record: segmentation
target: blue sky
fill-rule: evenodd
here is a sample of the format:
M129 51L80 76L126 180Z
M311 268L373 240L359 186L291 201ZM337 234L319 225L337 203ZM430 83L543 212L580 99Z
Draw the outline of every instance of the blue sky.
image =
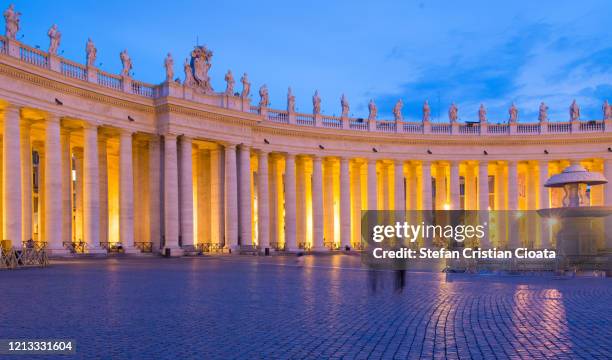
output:
M264 83L268 85L272 107L285 109L287 87L292 86L299 112L312 112L311 96L317 88L322 96L322 111L328 114L340 114L340 94L345 93L351 103L351 113L358 117L367 117L367 103L371 97L377 102L380 117L390 118L393 104L400 98L404 101L404 117L410 120L419 119L423 100L429 99L433 115L446 122L449 103L458 103L460 120L476 120L479 103L484 103L488 110L490 123L507 121L507 108L513 100L519 108L519 121L535 121L540 100L548 103L552 120L567 121L569 105L574 97L581 106L583 119L600 119L603 99L612 99L612 5L606 1L438 1L430 0L378 1L144 1L66 1L14 0L17 10L23 13L21 24L22 41L46 49L48 45L47 29L56 22L63 35L61 49L65 57L84 63L84 45L89 36L96 42L101 69L116 73L120 71L119 52L126 47L133 60L135 78L157 84L164 79L163 60L168 51L174 55L176 73L183 77L182 62L196 43L205 44L214 52L211 74L215 90L224 90L223 74L231 68L237 81L243 72L248 72L254 92ZM3 10L9 4L3 0Z

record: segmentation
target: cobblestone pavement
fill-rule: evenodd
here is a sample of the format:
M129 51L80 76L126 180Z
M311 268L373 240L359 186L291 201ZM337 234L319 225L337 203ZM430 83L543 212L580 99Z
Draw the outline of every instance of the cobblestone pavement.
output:
M76 340L77 355L62 358L202 359L259 358L441 358L460 359L520 358L524 359L565 358L612 358L612 280L590 278L556 279L549 275L513 277L409 272L403 293L394 292L391 272L371 273L360 268L359 257L337 256L307 257L303 267L295 265L294 258L276 258L238 257L165 259L157 258L56 261L50 268L1 271L0 338L71 338ZM373 279L378 279L376 291L372 289Z

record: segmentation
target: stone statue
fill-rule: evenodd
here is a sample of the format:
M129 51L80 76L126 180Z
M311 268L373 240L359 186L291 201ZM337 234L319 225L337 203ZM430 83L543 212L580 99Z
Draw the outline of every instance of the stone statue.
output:
M401 99L399 99L396 103L393 109L393 112L395 121L402 121L402 113L403 103Z
M511 105L511 106L508 111L509 111L509 122L512 123L516 123L518 119L518 109L513 102Z
M369 114L368 117L369 120L375 120L377 116L377 107L373 99L371 99L368 105Z
M345 95L343 94L342 93L341 101L342 115L340 116L344 117L348 117L349 113L350 106L348 101Z
M570 120L573 121L579 121L580 117L580 109L576 102L575 98L569 108L570 116Z
M234 92L234 87L235 81L232 73L229 69L225 76L226 85L225 94L229 96L231 96Z
M266 85L265 84L261 86L259 90L260 100L259 104L260 108L267 108L269 104L269 98L268 89Z
M129 74L132 69L132 62L127 52L127 49L124 49L120 54L120 58L122 63L122 67L121 76L128 77L129 77Z
M448 113L449 119L451 123L456 123L458 119L458 109L454 102L452 103L449 109Z
M56 55L60 44L61 38L61 34L58 30L58 26L55 24L48 30L48 34L50 41L48 52L51 54Z
M422 121L425 123L430 121L430 114L431 112L430 107L427 100L426 100L423 105L423 110L422 108L423 113L422 117Z
M544 102L543 102L542 101L539 107L539 112L538 119L541 123L549 121L548 120L547 112L549 108Z
M191 53L191 65L196 86L197 89L204 93L209 93L213 91L208 73L212 65L211 60L213 55L212 51L208 50L205 46L196 46Z
M603 109L604 120L612 120L612 105L609 104L607 100L606 100L603 105L602 107Z
M89 38L86 44L86 62L88 67L92 67L95 66L95 62L97 57L97 50L91 38Z
M321 99L319 95L318 90L316 90L314 95L313 96L312 100L313 104L313 114L318 115L316 114L320 114L321 108Z
M291 87L288 88L287 99L287 110L290 114L291 113L295 112L295 97L292 93L292 91Z
M185 74L184 85L188 87L194 87L195 85L195 79L194 79L191 66L190 61L187 57L184 63L184 72Z
M486 123L487 119L486 117L487 113L486 109L482 103L481 104L478 113L478 118L480 123Z
M7 38L14 40L16 39L16 35L19 30L19 25L21 13L15 12L13 4L10 4L8 8L4 11L5 25L5 34Z
M171 82L173 80L174 76L174 70L173 65L174 67L174 61L172 56L171 53L168 53L165 59L164 63L166 74L166 80L167 82Z
M248 74L246 73L245 72L241 78L241 82L243 86L241 96L243 98L248 98L248 97L250 93L250 83L248 80Z

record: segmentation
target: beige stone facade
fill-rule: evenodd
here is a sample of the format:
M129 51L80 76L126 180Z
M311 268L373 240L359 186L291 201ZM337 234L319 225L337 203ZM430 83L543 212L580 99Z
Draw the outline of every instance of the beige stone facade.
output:
M416 210L429 209L526 210L560 206L562 193L542 187L546 178L575 161L612 179L612 120L521 122L478 124L389 121L297 113L266 108L267 101L253 107L251 98L222 92L200 91L191 85L168 81L158 85L145 84L126 76L118 76L47 53L6 37L0 37L0 92L2 199L0 219L3 238L17 248L30 239L45 243L52 254L63 254L76 245L83 252L103 253L119 242L128 254L151 250L178 255L197 246L208 251L250 246L295 251L301 248L323 251L346 247L359 248L361 209ZM589 205L612 205L612 185L600 185L589 188ZM544 238L523 245L545 247L549 245ZM480 244L506 246L500 238L496 244Z

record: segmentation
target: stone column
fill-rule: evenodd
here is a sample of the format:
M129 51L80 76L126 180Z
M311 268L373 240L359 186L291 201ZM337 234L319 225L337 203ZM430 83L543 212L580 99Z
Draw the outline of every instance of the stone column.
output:
M361 164L359 160L353 162L351 173L351 199L352 207L351 211L352 215L351 219L352 237L352 246L361 246L361 209L362 201L361 172Z
M10 240L13 247L20 250L22 247L23 236L22 219L22 193L21 189L22 185L21 179L22 173L21 169L20 148L21 139L20 132L20 112L19 108L10 105L4 109L3 148L3 182L4 186L3 190L4 214L5 218L3 231L4 235L4 239Z
M72 157L70 141L70 132L66 130L61 130L61 153L62 191L62 242L72 242L72 200Z
M173 134L166 134L164 137L164 167L163 171L164 175L164 231L165 243L163 253L170 256L182 256L184 252L179 245L179 201L178 188L177 147L177 136Z
M296 176L295 155L288 153L285 158L285 176L284 180L285 190L285 251L297 251L296 234Z
M549 177L549 170L548 161L544 160L540 160L538 166L539 164L539 179L538 183L539 191L539 200L538 204L540 209L545 209L550 207L550 189L544 186ZM540 228L540 248L546 249L551 247L550 234L550 230L551 222L544 218L539 218Z
M395 200L394 198L395 211L406 211L406 200L404 184L404 164L403 160L394 160L394 192Z
M23 232L22 237L25 241L33 239L33 229L32 220L33 214L32 169L32 155L31 136L30 132L31 128L29 121L23 120L21 126L21 154L22 174L21 178L22 184L22 206ZM48 239L43 239L43 241L48 241Z
M367 202L368 206L367 210L377 210L377 187L376 160L374 159L368 159L367 162Z
M84 203L83 198L84 184L83 167L83 148L75 148L74 151L75 169L76 181L74 182L75 192L75 207L73 235L74 242L79 242L84 241L83 230Z
M180 184L179 202L180 222L180 228L179 233L182 246L194 246L194 215L193 208L194 198L193 173L192 139L184 135L180 139L180 163L178 176Z
M104 243L108 243L108 225L109 221L108 198L108 176L107 153L107 138L102 134L98 139L98 154L99 160L100 182L100 242Z
M460 197L460 188L459 165L459 161L451 161L450 164L450 210L461 210Z
M603 164L603 172L605 177L609 182L604 185L604 206L612 206L612 159L604 159ZM612 216L607 216L605 220L606 249L612 249Z
M248 246L252 246L252 208L251 201L252 197L251 190L251 172L250 147L242 144L239 149L239 162L240 168L238 176L239 184L239 195L238 199L239 217L240 245Z
M100 203L98 144L98 129L96 125L86 123L83 127L84 148L83 149L83 233L84 241L87 245L87 249L89 253L98 254L103 254L107 252L99 246L99 225Z
M211 243L219 245L223 245L224 229L224 220L223 213L224 209L223 202L223 181L222 177L223 171L221 152L217 149L212 149L210 152L210 172L211 210L210 214L211 232Z
M119 227L120 241L125 249L126 253L138 253L139 251L134 245L134 189L132 135L131 131L123 130L120 132L119 151L119 192L120 196L119 213Z
M59 117L51 115L45 122L45 164L46 172L44 187L45 185L45 237L50 255L65 255L69 252L63 247L62 240L62 162L61 146L60 123ZM28 173L30 177L28 183L31 183L31 177ZM30 154L29 158L31 158L31 150Z
M313 158L312 191L313 235L313 251L322 251L326 250L324 246L323 239L323 179L322 160L320 156L315 155Z
M422 203L419 210L433 210L432 198L431 163L428 161L422 161L422 174L421 178L422 196Z
M237 226L238 212L238 199L237 194L238 186L237 182L236 155L236 145L232 144L227 144L225 147L225 209L225 247L231 251L236 249L238 242L238 230Z
M478 166L478 201L479 219L480 225L484 225L486 223L485 229L489 229L491 224L489 220L489 192L488 169L488 161L479 161ZM485 248L490 248L491 244L490 235L490 231L486 231L485 236L480 242L480 247Z
M518 166L517 161L510 160L508 163L508 201L507 210L514 211L518 211ZM517 248L520 243L520 238L519 240L518 233L517 224L515 219L510 218L509 229L509 240L508 244L511 249Z
M350 248L351 230L350 215L351 217L350 204L350 184L349 163L349 159L343 156L340 160L340 244L342 249Z
M161 159L160 144L160 140L158 136L155 136L155 138L151 138L148 143L149 149L149 172L148 176L149 186L149 208L150 213L149 218L149 226L150 240L152 244L152 251L159 252L161 248L161 193L161 176L160 165Z
M269 196L268 167L268 152L260 150L258 156L258 176L257 180L258 192L258 235L259 245L264 251L270 247L270 241Z

